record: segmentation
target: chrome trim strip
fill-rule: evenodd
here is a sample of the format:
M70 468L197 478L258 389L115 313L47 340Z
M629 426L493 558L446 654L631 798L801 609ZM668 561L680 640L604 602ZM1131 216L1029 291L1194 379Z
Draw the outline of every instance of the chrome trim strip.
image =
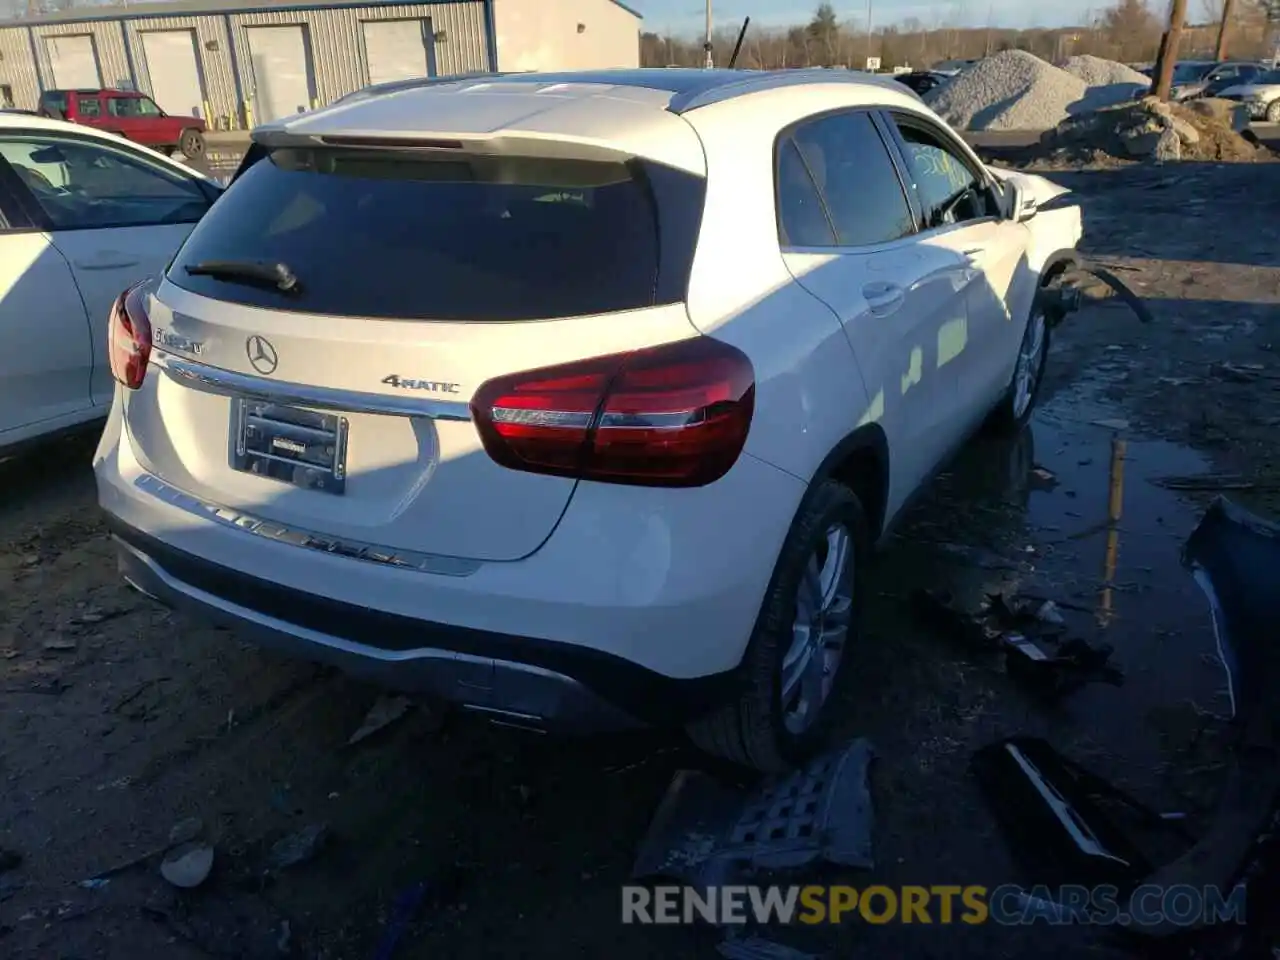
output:
M483 565L481 561L402 550L310 531L257 517L251 514L206 501L176 489L151 474L143 474L134 482L137 488L188 513L268 540L379 565L431 574L460 577L470 576Z
M429 418L435 420L466 422L471 420L470 406L463 402L400 396L389 396L342 389L296 384L237 373L186 359L155 349L150 362L164 370L167 375L183 385L200 391L282 404L366 414Z

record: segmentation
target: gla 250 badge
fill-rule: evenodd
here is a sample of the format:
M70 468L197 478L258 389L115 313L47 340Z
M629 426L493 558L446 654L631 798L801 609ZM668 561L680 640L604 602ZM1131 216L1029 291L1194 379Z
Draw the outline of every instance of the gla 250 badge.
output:
M424 391L437 393L457 394L461 384L422 379L406 378L393 374L382 379L381 383L399 389Z

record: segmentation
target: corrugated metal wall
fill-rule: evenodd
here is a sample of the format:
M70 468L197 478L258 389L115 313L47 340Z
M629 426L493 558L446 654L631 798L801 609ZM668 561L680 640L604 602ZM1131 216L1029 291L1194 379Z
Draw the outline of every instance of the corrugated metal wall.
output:
M26 27L0 27L0 82L12 85L16 107L35 108L40 90L55 86L44 37L54 35L93 35L104 85L133 87L152 94L142 39L144 32L167 30L194 30L210 125L242 127L246 124L245 100L252 104L254 85L246 28L255 26L306 25L316 105L322 105L369 84L361 23L366 20L429 19L436 38L434 50L437 73L445 76L489 69L483 1L459 0L454 2L329 8L128 18L49 25L33 24L36 58L34 65Z
M391 5L304 11L257 12L250 14L232 14L231 19L245 96L252 96L253 89L248 42L245 27L306 24L308 30L317 104L322 105L369 84L361 22L368 20L430 19L432 30L443 38L435 42L435 56L438 74L445 75L482 71L488 67L482 2L458 2L433 4Z
M114 87L131 83L131 72L120 21L83 22L51 25L41 24L33 26L34 43L38 68L45 88L53 87L55 83L46 38L54 36L92 36L102 83L106 86Z
M154 91L148 71L142 34L157 31L182 30L194 31L204 99L208 107L207 123L214 127L230 126L239 113L239 100L229 47L226 17L213 15L158 17L126 21L125 29L136 77L136 88L154 96Z
M37 105L40 89L35 63L31 53L27 29L15 27L0 28L0 83L12 87L15 107L33 110Z

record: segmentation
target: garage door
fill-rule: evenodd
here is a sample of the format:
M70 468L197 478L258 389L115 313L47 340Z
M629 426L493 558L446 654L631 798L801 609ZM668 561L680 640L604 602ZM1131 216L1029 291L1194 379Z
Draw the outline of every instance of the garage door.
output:
M427 46L428 22L423 20L394 20L390 21L368 21L362 23L370 84L429 76L430 71Z
M254 27L247 30L255 87L254 110L255 122L265 122L309 110L311 99L306 38L302 26L281 26L277 27Z
M202 110L203 94L197 62L194 32L186 30L142 32L142 43L153 97L163 110L174 116L199 116Z
M102 86L93 39L92 35L70 35L66 36L51 36L46 38L46 46L51 64L55 87L59 89L98 89Z

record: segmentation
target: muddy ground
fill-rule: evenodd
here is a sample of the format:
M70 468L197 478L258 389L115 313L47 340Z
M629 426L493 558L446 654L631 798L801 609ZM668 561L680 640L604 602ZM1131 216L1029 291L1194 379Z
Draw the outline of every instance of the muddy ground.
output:
M423 881L432 891L403 936L394 957L710 957L715 938L692 930L619 927L620 897L637 845L674 770L700 762L673 736L566 743L417 711L361 744L346 745L378 693L329 672L269 658L224 633L169 613L121 586L91 485L89 437L0 464L0 847L21 854L21 864L0 871L0 954L7 958L373 958L398 896ZM1091 306L1058 332L1047 394L1030 432L1012 443L976 443L915 513L877 567L868 627L833 739L866 734L880 751L872 778L877 868L851 882L995 884L1019 876L965 767L974 749L1004 734L1037 733L1162 809L1202 815L1218 783L1212 731L1226 706L1205 604L1177 557L1209 494L1173 492L1154 482L1167 475L1237 472L1256 486L1231 496L1278 516L1280 393L1280 165L1189 165L1053 174L1078 192L1086 211L1086 247L1146 296L1157 321L1147 327L1110 303ZM965 603L1001 586L1056 599L1077 636L1115 646L1125 685L1088 687L1057 707L1047 708L1004 674L1000 661L973 654L913 618L908 597L919 586L949 589ZM836 929L779 932L777 940L846 957L1106 956L1110 949L1086 930L886 926L852 922ZM198 816L217 851L213 875L200 890L183 894L159 879L153 862L120 871L95 890L78 883L163 845L173 825ZM1127 442L1118 568L1103 568L1110 451L1114 434ZM309 825L325 825L329 839L311 859L286 870L269 869L271 843Z

